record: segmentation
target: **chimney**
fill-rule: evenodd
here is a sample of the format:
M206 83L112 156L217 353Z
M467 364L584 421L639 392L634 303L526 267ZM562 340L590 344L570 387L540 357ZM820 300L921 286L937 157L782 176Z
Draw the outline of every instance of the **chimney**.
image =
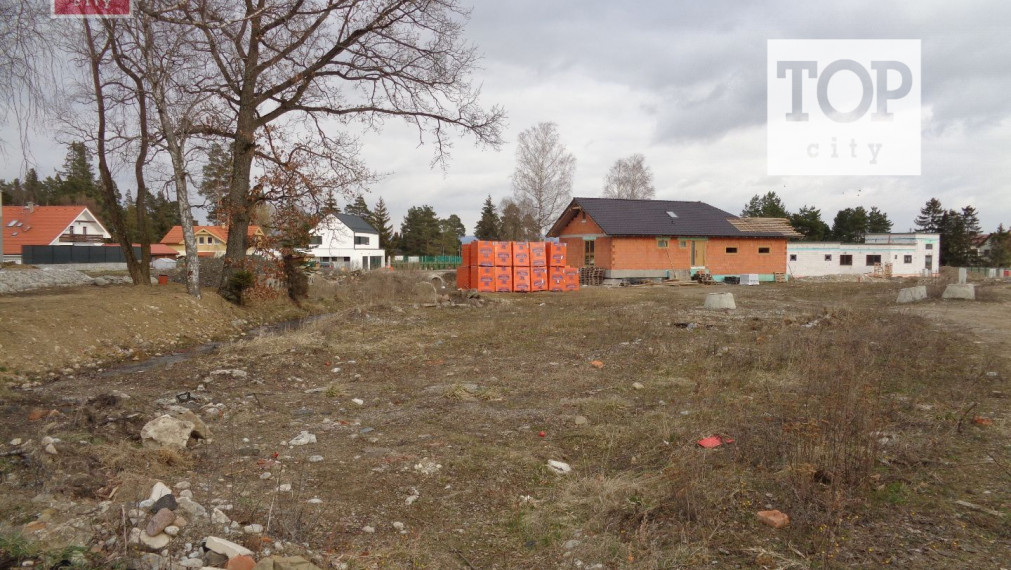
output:
M25 204L24 208L30 213L33 213L35 205L34 202L29 201Z

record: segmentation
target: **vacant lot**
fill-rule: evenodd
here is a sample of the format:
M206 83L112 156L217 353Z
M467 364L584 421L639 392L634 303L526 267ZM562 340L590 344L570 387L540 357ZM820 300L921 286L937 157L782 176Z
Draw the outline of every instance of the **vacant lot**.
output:
M1011 549L1011 448L1008 443L1008 352L1011 289L1001 284L981 288L980 302L957 304L933 300L910 309L892 304L901 283L796 283L751 287L667 287L585 289L579 293L492 296L480 305L425 307L400 302L393 286L377 278L330 287L325 294L335 312L300 329L226 344L212 352L147 367L78 372L27 389L11 387L2 392L0 518L4 537L23 531L53 547L85 541L91 563L102 568L140 556L136 546L123 545L131 525L127 513L157 482L190 482L194 500L206 506L231 505L226 515L241 525L260 524L263 532L228 536L257 550L304 554L323 567L533 568L696 567L1000 567ZM180 453L157 453L139 446L139 428L171 405L187 406L206 420L213 436ZM222 534L222 525L197 517L167 548L173 558L209 534ZM700 309L705 293L734 291L739 309L722 313ZM756 511L778 509L791 517L789 526L776 530L756 521ZM715 434L734 442L703 450L695 441ZM59 439L57 455L44 453L38 443L44 435ZM303 430L316 436L316 443L288 445ZM556 474L547 461L568 463L571 473ZM33 441L11 454L13 438Z

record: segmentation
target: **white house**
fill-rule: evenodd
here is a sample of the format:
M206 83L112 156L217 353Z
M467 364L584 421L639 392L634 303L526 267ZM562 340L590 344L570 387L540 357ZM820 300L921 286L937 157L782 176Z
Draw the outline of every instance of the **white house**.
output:
M321 265L349 269L363 269L367 270L380 268L386 265L385 251L379 247L379 232L357 215L347 214L332 214L323 219L311 232L310 244L306 251L308 255L315 258Z
M787 246L787 273L792 277L805 277L838 275L890 274L894 276L920 276L927 272L932 275L939 272L939 257L940 235L925 233L898 233L894 234L866 234L864 243L819 242L790 242Z
M23 206L3 206L0 210L0 229L2 241L2 260L21 263L23 246L41 245L46 246L72 245L77 246L100 246L111 240L111 235L92 212L85 206L38 206L30 204Z

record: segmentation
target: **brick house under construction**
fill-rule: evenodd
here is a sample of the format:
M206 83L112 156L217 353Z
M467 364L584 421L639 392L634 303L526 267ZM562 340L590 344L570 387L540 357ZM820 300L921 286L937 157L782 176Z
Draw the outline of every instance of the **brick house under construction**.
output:
M785 219L738 217L702 202L592 198L574 198L547 234L567 244L569 265L580 267L594 266L605 269L604 277L614 279L640 279L685 278L698 272L708 272L716 280L744 274L758 274L761 281L772 281L777 273L787 273L787 239L799 236Z

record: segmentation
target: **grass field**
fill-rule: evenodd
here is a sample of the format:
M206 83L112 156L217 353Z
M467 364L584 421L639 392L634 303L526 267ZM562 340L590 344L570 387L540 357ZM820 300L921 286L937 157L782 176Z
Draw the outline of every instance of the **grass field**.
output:
M538 568L817 567L981 568L1006 566L1011 546L1011 449L1008 445L1006 319L1011 316L1011 289L1001 284L981 287L980 301L958 305L934 300L912 308L893 305L900 283L789 283L757 286L588 288L576 293L489 296L484 306L423 307L397 301L404 288L380 276L325 288L337 312L293 332L234 342L214 353L139 374L82 374L29 390L10 390L3 398L2 439L56 437L65 442L59 455L25 462L0 457L4 479L0 510L7 536L39 517L31 498L43 493L76 504L98 503L95 490L118 482L117 504L145 498L154 480L191 480L197 502L221 499L234 505L233 520L264 525L270 541L251 541L260 550L282 540L289 552L306 552L323 567ZM218 419L208 422L214 439L178 455L154 454L135 443L138 425L101 419L139 413L140 425L162 412L155 400L187 390L223 407ZM99 517L93 544L124 534L118 507ZM706 292L735 292L738 310L718 313L700 308ZM790 526L775 530L757 521L756 512L770 508L789 514ZM136 555L119 544L89 554L105 565ZM199 540L213 529L197 522L168 548ZM299 448L280 445L306 429L319 442ZM703 450L695 441L715 434L734 442ZM24 421L37 408L60 410L53 420ZM93 399L116 389L132 396L112 403ZM546 465L549 460L566 462L573 470L561 476ZM217 369L242 369L248 377L210 376ZM277 492L278 483L291 483L292 493Z

